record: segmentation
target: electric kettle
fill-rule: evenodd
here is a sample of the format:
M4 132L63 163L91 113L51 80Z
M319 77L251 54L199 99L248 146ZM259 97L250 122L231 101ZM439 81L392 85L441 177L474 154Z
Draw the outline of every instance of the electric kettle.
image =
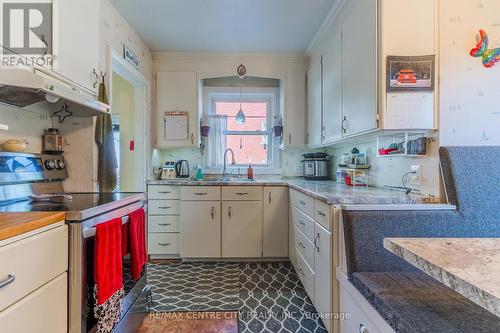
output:
M176 177L179 178L189 178L190 174L189 164L187 160L178 160L175 165Z

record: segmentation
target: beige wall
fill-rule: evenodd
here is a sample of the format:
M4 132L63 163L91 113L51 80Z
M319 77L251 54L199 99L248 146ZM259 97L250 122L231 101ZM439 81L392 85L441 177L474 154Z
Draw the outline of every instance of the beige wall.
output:
M476 36L481 28L489 34L491 48L500 47L500 1L496 0L467 1L447 0L440 0L439 16L440 20L440 81L441 96L440 101L441 145L445 146L484 145L500 145L500 64L487 70L483 65L480 58L474 58L469 55L470 50L476 45Z

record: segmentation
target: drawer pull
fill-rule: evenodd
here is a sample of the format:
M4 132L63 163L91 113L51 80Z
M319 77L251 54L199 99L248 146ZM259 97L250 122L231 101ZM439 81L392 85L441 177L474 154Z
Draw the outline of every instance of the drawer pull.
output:
M8 274L7 278L0 282L0 288L2 288L14 282L16 278L15 274L13 273L9 273L11 274Z
M299 247L300 247L304 249L306 248L303 243L300 242L298 243Z
M194 194L199 196L203 196L208 194L205 192L195 192Z
M307 224L303 221L301 220L300 219L299 224L300 224L304 226Z
M315 236L314 244L317 250L317 252L320 252L319 243L320 239L320 235L318 232L316 238Z
M170 194L173 192L169 191L160 191L157 193L162 194Z
M369 331L367 327L363 324L360 324L359 331L359 333L369 333Z
M317 210L317 214L324 217L326 216L326 213L323 212L319 210Z
M303 205L307 205L305 204L307 203L301 200L298 202Z
M162 209L171 209L171 206L160 206L157 208Z
M165 246L163 247L167 246L169 246L173 245L169 242L170 243L158 243L159 246Z
M238 192L234 194L242 196L244 195L248 195L248 192Z
M169 223L162 223L157 225L161 226L170 226L173 224Z

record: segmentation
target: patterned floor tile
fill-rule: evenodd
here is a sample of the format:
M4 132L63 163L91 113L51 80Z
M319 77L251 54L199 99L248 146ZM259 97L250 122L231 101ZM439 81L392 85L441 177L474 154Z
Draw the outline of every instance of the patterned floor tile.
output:
M320 319L311 319L317 313L302 284L290 263L176 263L172 264L148 264L148 280L152 287L152 312L213 311L222 311L239 310L238 323L238 332L243 333L258 333L265 332L270 333L283 332L304 333L308 332L321 333L327 332Z

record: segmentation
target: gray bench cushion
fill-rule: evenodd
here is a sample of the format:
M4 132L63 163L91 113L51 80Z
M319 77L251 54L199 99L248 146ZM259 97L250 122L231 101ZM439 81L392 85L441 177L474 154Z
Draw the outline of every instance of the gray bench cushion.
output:
M474 220L479 223L483 219L500 221L500 146L492 146L488 147L441 147L439 152L443 176L447 195L450 203L456 205L460 213L470 220Z
M396 332L416 333L500 333L500 319L432 278L421 272L394 272L392 273L353 273L350 278L351 282Z

